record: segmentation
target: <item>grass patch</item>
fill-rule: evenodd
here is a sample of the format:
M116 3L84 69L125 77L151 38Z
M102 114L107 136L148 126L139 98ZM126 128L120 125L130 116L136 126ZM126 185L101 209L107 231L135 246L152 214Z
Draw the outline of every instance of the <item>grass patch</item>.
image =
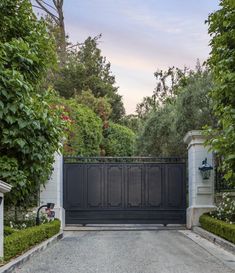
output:
M200 216L199 221L202 227L203 228L208 231L217 235L233 243L235 243L235 224L230 224L224 221L216 219L207 214L202 214L204 215Z
M19 255L28 250L34 246L51 237L58 233L60 230L60 221L58 220L54 220L54 221L44 224L37 226L31 227L21 230L17 231L13 231L12 233L7 235L4 239L4 261L8 261L12 258Z

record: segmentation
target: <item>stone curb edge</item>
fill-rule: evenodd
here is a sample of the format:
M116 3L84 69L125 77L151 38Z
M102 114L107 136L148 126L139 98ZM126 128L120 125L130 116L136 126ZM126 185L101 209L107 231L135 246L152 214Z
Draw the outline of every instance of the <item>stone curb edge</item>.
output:
M220 246L226 250L234 254L235 254L235 245L232 243L204 229L200 227L193 227L193 232L194 232L208 240Z
M88 225L84 226L72 225L66 225L63 230L65 232L73 232L78 231L76 232L87 231L146 231L173 230L185 230L185 226L181 225L171 225L165 226L156 224L158 225L131 224L125 225L127 224L114 224L109 226L104 224L105 225L99 225L94 226Z
M9 273L16 269L18 267L26 262L32 257L36 254L41 252L54 243L63 238L63 233L61 230L61 232L48 239L37 245L31 249L27 251L18 257L9 262L0 268L0 273Z

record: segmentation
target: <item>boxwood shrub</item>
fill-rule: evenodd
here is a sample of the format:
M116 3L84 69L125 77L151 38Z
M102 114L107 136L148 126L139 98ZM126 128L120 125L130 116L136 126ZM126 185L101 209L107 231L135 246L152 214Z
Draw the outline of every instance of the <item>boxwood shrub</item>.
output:
M16 230L8 226L4 226L4 236L6 236L10 235L15 232L16 232Z
M225 222L221 220L216 219L212 217L208 214L202 214L204 215L200 216L199 221L202 227L203 228L208 231L213 233L233 243L235 243L235 224L230 224Z
M60 221L58 220L53 220L55 221L51 222L37 226L32 227L17 231L9 235L4 238L4 260L7 261L16 256L26 251L37 244L51 237L59 232L60 228Z

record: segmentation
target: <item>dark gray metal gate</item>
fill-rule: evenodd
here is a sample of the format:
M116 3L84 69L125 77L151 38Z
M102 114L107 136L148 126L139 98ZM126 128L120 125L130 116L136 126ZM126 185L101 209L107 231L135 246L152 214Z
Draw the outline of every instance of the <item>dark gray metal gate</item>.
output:
M148 223L171 224L185 224L186 220L186 192L185 163L183 159L175 158L150 158L146 157L142 158L112 158L108 157L92 158L65 157L64 162L64 204L66 219L66 224L112 223Z

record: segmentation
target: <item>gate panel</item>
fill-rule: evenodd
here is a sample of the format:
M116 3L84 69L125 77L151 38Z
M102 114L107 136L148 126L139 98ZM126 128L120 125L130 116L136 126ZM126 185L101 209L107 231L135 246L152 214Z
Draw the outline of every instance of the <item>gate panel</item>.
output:
M87 192L88 208L97 208L102 207L102 177L102 166L98 165L91 165L86 168L87 176L86 185L87 183Z
M143 183L144 182L143 177L143 167L140 165L128 165L127 168L127 174L126 178L127 186L127 207L130 208L140 208L142 207L142 203Z
M163 171L161 167L161 165L152 165L145 167L147 168L146 175L146 206L151 207L162 207L163 205L162 190L163 192Z
M84 170L83 165L71 164L70 163L65 170L64 179L64 195L65 199L64 202L68 208L83 208L84 204L84 197L83 199L84 193L84 179L83 181L84 174Z
M110 208L122 208L124 202L123 197L123 169L121 166L115 165L111 165L107 166L107 207Z
M66 224L110 223L146 223L175 224L185 224L186 220L186 197L185 164L182 159L136 158L64 158L64 205L66 217Z
M177 164L171 165L173 164L168 164L166 167L166 184L167 188L166 190L167 202L166 206L169 208L173 208L177 209L184 208L185 204L184 203L184 199L183 195L185 195L184 188L184 169L183 169L181 164Z

